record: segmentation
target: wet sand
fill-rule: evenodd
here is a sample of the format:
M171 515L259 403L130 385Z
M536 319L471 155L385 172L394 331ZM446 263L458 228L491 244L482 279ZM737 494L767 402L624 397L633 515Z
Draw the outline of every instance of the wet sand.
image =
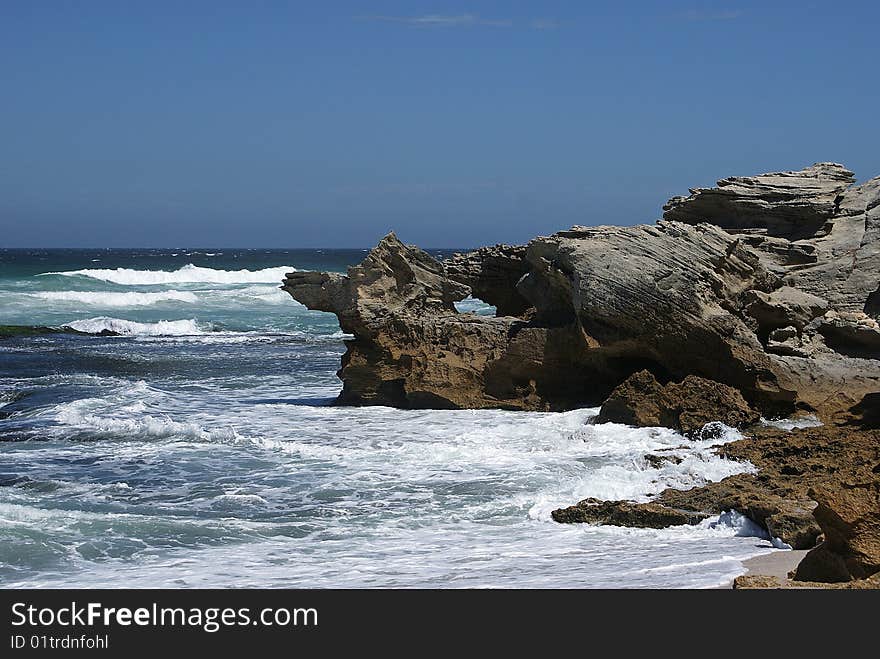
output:
M743 561L743 565L747 568L746 575L755 575L774 576L784 580L790 571L794 570L808 550L783 550L757 556ZM733 582L723 585L723 588L732 588Z

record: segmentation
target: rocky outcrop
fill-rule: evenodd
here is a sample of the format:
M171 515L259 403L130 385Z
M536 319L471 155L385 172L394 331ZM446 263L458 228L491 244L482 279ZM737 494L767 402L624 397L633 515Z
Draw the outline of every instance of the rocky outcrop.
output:
M753 328L742 314L743 296L749 290L773 291L780 282L761 265L758 256L719 228L706 224L691 226L675 222L660 222L655 226L576 228L530 242L525 256L533 268L520 282L519 289L535 306L539 322L575 325L581 330L593 354L595 366L607 379L621 381L637 370L648 369L660 378L678 380L694 374L734 386L750 398L768 407L790 408L798 396L795 391L783 386Z
M613 422L639 426L657 426L668 427L690 435L698 434L709 423L720 422L732 427L743 427L760 421L760 414L750 407L738 390L723 384L695 376L688 376L680 383L661 385L650 371L645 370L634 374L615 389L603 404L596 420L597 423Z
M346 276L336 273L296 272L288 274L282 287L308 308L336 313L342 329L355 337L348 344L339 373L344 385L338 402L359 405L385 405L409 408L445 408L568 409L580 403L593 375L588 368L577 368L586 350L581 337L574 327L545 327L512 316L488 317L457 313L454 304L472 292L469 286L448 276L447 267L416 247L404 245L394 234L388 234L360 265L350 268ZM460 268L457 276L465 280Z
M344 330L353 334L340 371L344 387L339 402L417 407L500 407L513 409L558 410L600 403L631 374L647 369L662 383L697 376L733 387L753 407L766 414L781 414L800 408L831 415L880 390L880 331L875 320L880 302L880 178L852 187L853 174L839 165L824 163L800 171L725 179L715 188L694 190L690 196L672 199L658 224L627 227L574 227L520 246L487 247L440 262L390 235L347 274L292 272L282 287L308 307L336 313ZM453 303L469 294L497 307L495 318L457 313Z
M638 503L626 501L604 501L593 498L588 498L573 506L552 511L551 515L554 520L561 523L583 523L657 529L672 526L697 524L708 515L689 511L677 510L657 503Z
M815 504L798 485L800 478L788 478L779 483L771 483L749 474L741 474L686 491L667 489L656 498L660 504L709 515L716 515L733 510L748 518L767 531L768 535L796 549L806 549L814 547L821 532L811 513Z

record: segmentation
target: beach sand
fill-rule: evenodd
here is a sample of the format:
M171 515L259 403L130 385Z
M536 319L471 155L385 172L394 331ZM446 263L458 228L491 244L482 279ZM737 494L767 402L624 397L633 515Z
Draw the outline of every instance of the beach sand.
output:
M753 575L774 576L784 580L790 571L794 570L808 550L784 550L758 556L743 561L743 565L748 569L745 575ZM732 581L721 588L732 589L733 585Z

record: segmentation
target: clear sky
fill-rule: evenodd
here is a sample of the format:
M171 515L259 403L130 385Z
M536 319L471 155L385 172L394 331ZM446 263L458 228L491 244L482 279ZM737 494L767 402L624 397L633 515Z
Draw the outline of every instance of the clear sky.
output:
M820 160L842 161L864 179L880 174L880 2L667 1L663 2L420 2L120 1L0 0L0 246L368 246L392 228L406 241L436 248L522 241L575 224L630 224L655 221L666 198L730 175L799 168Z

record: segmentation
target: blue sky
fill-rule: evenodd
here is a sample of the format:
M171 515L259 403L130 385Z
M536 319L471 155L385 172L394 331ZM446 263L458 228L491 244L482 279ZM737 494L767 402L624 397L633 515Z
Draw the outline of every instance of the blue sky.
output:
M0 246L368 246L392 228L406 241L436 247L518 242L576 224L630 224L655 221L666 198L728 175L797 168L823 160L843 161L863 179L880 174L879 2L322 2L104 2L3 0L0 9Z

